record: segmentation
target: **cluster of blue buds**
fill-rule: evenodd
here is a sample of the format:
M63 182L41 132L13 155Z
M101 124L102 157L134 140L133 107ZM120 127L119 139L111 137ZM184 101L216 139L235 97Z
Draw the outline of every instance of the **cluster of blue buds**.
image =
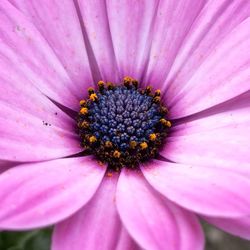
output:
M155 157L167 134L171 126L171 122L165 118L168 112L166 108L162 105L160 95L160 90L156 90L153 94L151 86L144 89L138 88L138 82L130 77L125 77L123 84L115 85L109 82L99 81L97 92L92 88L88 88L88 99L79 101L81 108L78 115L78 128L82 146L92 154L93 154L102 162L108 164L109 169L117 171L124 167L131 168L137 168L139 163Z

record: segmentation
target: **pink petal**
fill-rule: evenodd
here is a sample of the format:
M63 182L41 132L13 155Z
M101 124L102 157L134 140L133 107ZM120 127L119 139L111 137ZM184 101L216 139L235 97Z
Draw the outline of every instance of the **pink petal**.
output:
M227 232L236 236L238 236L245 239L250 240L250 217L248 216L246 217L237 218L233 219L223 218L203 217L208 223L212 224L221 229Z
M29 1L21 0L10 0L14 5L30 19L37 29L46 40L58 59L59 59L65 70L72 81L67 88L72 89L74 95L75 95L82 99L84 85L86 88L92 84L92 78L88 60L88 58L79 20L75 6L73 1L61 0L60 2L53 0L44 0L42 3L34 0Z
M0 93L0 132L2 136L0 143L0 159L19 161L30 161L43 160L65 156L80 152L82 149L79 144L79 139L75 131L76 123L57 107L35 87L31 84L27 84L28 82L27 78L12 70L10 76L7 68L3 68L0 78L2 90ZM27 86L20 85L20 82L26 83Z
M150 49L148 66L144 81L145 84L152 84L156 88L163 88L163 84L179 52L180 48L184 42L186 37L189 33L190 29L205 3L205 0L180 0L178 1L160 1L158 8L155 15L155 20L153 21L152 42Z
M78 108L79 94L79 86L74 82L55 52L55 50L62 55L65 51L72 52L69 48L72 44L66 43L62 31L61 36L57 37L60 32L50 31L50 35L61 39L61 43L65 44L64 48L60 48L60 42L57 49L50 46L52 41L48 41L49 34L43 34L48 37L43 37L38 28L34 26L30 19L8 2L3 0L0 7L0 75L7 75L9 80L13 76L28 79L25 81L20 81L18 84L25 88L33 85L46 95L60 103L73 109ZM78 41L78 45L76 45L78 49L76 54L81 54L79 49L81 43L80 30L79 25L74 25L70 22L69 25L72 32L79 33L79 39L72 37L73 40ZM49 22L45 26L56 27L50 23L51 18L46 11L38 14L43 15L45 19L48 18ZM66 15L64 20L71 21L71 14L73 19L77 17L72 8L72 13L68 9L70 15ZM57 8L48 6L49 11L57 11L63 15ZM79 73L82 69L74 66L75 70ZM64 60L72 57L68 54L64 56ZM56 30L63 30L66 28L60 29L57 22ZM39 4L39 9L42 6L46 7L48 5ZM79 27L78 32L72 31L78 28L72 27ZM77 61L81 61L84 57L80 57ZM87 66L83 71L88 72ZM56 43L56 38L54 38L53 43ZM80 51L84 51L84 45L83 49ZM83 82L85 79L81 79Z
M146 178L155 189L172 201L190 210L204 215L224 217L235 217L244 216L250 213L250 201L248 193L250 192L250 179L240 174L236 171L224 169L224 168L196 166L190 165L185 165L155 160L151 162L149 167L143 167L142 170Z
M6 56L8 50L13 57L15 52L11 52L10 49L4 48L5 56L0 58L0 78L2 90L0 93L0 131L2 138L0 142L0 159L15 161L34 161L50 159L66 156L80 152L82 150L79 144L79 139L75 132L75 122L67 116L50 101L32 82L29 75L20 71L20 63L12 64ZM0 42L0 51L3 44ZM1 13L0 18L1 21Z
M90 249L95 249L99 248L105 250L116 249L116 247L119 242L122 226L115 205L115 193L118 175L114 175L111 177L105 177L97 192L91 201L79 211L71 217L57 225L54 232L52 250L67 250ZM125 240L125 244L129 243L127 238Z
M166 249L166 248L175 250L182 249L188 250L203 249L204 240L202 231L196 217L190 213L168 201L162 197L152 189L139 172L129 171L122 171L118 182L117 193L117 207L122 221L130 234L140 245L144 249Z
M28 229L50 225L64 219L74 213L89 201L97 189L105 172L105 168L98 166L94 160L90 157L85 157L81 158L69 158L34 164L28 164L13 168L4 172L0 176L0 228L5 229Z
M23 109L0 101L0 132L1 136L0 145L0 159L15 161L35 161L52 159L77 153L82 151L77 134L72 132L75 130L72 124L72 121L68 124L64 114L60 111L56 111L56 113L51 113L58 109L53 108L46 113L42 108L42 102L40 107L37 103L33 104L38 113L37 117L29 113L33 113L34 109L27 112ZM69 131L62 129L63 125L59 125L60 121L62 123L66 122L65 128L70 128ZM49 107L53 106L53 104L49 102Z
M248 50L250 45L250 32L249 28L250 22L249 16L250 14L250 2L242 0L238 1L230 1L225 0L221 1L211 1L207 3L193 25L176 59L171 71L165 84L166 88L166 94L173 118L183 117L203 110L230 99L250 89L249 80L249 71L250 63L248 54Z
M107 11L109 22L111 35L119 71L121 78L128 75L140 80L143 75L148 58L148 53L151 41L153 37L152 30L153 19L158 5L158 1L141 1L133 0L129 1L123 0L119 1L116 0L106 1L107 7Z
M95 73L95 81L103 80L115 82L119 82L118 70L117 65L116 58L114 52L113 44L110 31L109 23L106 6L106 2L104 1L93 0L91 1L79 0L79 7L81 16L80 17L86 31L86 35L90 43L90 48L93 54L93 61L95 60L96 65L100 72ZM77 2L75 7L78 7Z
M216 167L231 169L245 174L249 174L249 165L250 157L249 152L250 142L249 138L250 130L250 116L249 118L250 107L245 106L241 108L216 114L193 121L181 124L173 128L173 131L161 153L164 157L169 159L172 161L185 164L190 164L199 166Z

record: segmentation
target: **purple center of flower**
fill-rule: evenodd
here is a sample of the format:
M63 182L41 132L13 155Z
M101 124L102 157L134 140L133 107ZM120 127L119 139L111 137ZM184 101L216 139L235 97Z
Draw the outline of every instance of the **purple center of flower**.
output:
M171 124L165 117L167 110L161 103L160 92L158 89L153 94L150 86L139 90L137 81L129 77L124 77L124 84L116 86L110 83L105 84L102 80L98 83L99 89L96 93L93 88L89 88L89 99L80 101L81 108L78 117L78 128L82 146L96 156L102 162L108 164L110 170L119 171L122 167L133 168L137 168L140 162L144 162L151 158L155 157L166 136Z

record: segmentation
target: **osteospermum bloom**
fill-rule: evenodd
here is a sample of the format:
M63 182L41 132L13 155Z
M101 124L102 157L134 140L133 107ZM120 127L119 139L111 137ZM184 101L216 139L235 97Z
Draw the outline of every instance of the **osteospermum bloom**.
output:
M228 1L205 0L151 1L46 0L42 1L22 0L2 0L0 7L0 160L0 229L19 230L38 228L55 224L52 249L57 250L100 249L149 249L196 250L204 248L203 234L199 222L201 218L232 234L250 239L250 175L249 166L250 58L249 54L250 40L250 2L242 0ZM160 137L159 144L154 144Z

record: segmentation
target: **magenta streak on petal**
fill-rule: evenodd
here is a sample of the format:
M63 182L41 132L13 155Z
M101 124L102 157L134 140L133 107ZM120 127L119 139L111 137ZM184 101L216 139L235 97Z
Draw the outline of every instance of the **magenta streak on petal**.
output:
M250 178L247 176L243 176L236 171L210 166L210 167L186 165L155 160L150 163L148 167L145 166L142 170L146 178L153 187L169 199L178 204L192 211L205 215L210 216L227 217L234 218L248 215L250 212L250 200L248 194L250 190Z
M102 180L105 171L105 167L97 166L92 157L84 157L82 158L76 158L64 159L34 164L28 164L13 168L0 175L0 198L1 202L0 207L0 228L5 229L27 229L51 225L66 218L74 213L89 201L94 194Z
M196 217L190 213L168 201L154 191L139 172L129 171L123 170L118 181L117 194L117 207L123 223L127 230L140 245L144 249L164 249L167 245L169 250L202 250L204 245L203 234Z
M10 161L0 160L0 174L9 169L10 168L17 166L21 163L17 162L14 162Z

